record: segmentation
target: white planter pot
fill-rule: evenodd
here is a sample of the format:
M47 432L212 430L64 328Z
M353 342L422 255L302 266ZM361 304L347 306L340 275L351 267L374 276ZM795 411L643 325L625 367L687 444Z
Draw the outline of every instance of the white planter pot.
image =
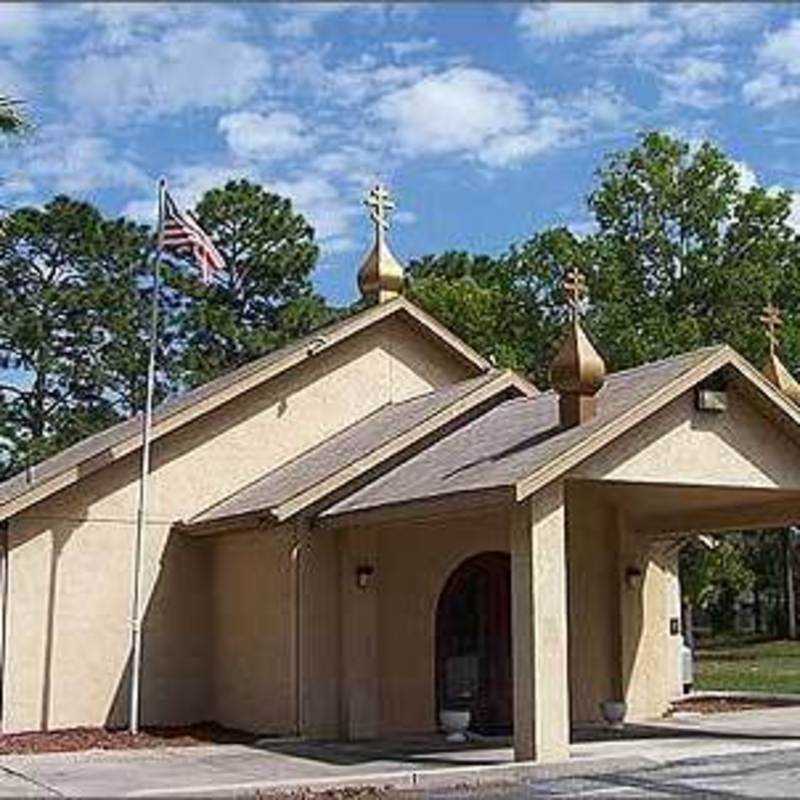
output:
M471 714L469 710L452 710L444 709L440 711L439 718L440 725L447 735L447 742L462 743L467 741L467 731L469 727L471 719Z
M600 709L604 719L608 724L614 727L622 727L627 710L627 704L623 701L607 700L600 703Z

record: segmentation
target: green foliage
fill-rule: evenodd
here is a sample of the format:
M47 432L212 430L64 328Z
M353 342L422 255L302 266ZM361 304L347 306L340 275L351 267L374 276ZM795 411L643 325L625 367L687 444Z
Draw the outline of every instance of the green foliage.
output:
M0 234L0 367L5 381L0 386L0 476L34 463L136 411L144 406L152 293L152 230L124 220L107 220L90 205L58 196L42 209L22 208L7 216ZM209 287L201 283L194 264L163 262L157 362L156 402L167 394L204 381L304 334L337 315L312 290L309 277L318 255L312 231L301 215L293 212L289 201L266 192L263 188L243 181L207 193L196 208L198 216L226 259L226 268Z
M530 339L523 310L520 305L520 298L515 295L506 266L487 256L474 256L461 252L449 252L435 258L427 257L411 263L408 268L409 282L407 295L472 346L499 366L525 370L527 361L525 345Z
M226 267L209 287L198 282L196 270L184 264L167 272L179 344L175 358L176 378L181 384L196 385L278 347L329 320L333 315L322 298L313 293L310 278L318 256L313 230L302 216L294 211L289 200L268 192L261 186L243 180L229 182L225 187L207 192L196 207L195 213L201 225L214 241L226 261Z
M754 586L756 579L756 575L748 564L740 547L729 537L714 539L711 547L700 541L691 541L681 549L680 564L681 586L684 600L696 608L707 608L725 595L735 595Z
M144 342L139 321L139 282L149 241L146 230L129 222L105 220L93 207L58 196L42 209L23 208L8 215L0 232L0 365L6 381L0 385L0 469L7 472L36 461L130 413L138 405L142 389Z
M599 185L588 200L599 229L585 245L592 251L590 324L612 368L620 369L714 343L727 342L757 364L763 360L767 347L757 316L768 296L787 310L787 354L790 363L797 362L797 322L792 311L800 306L800 246L797 235L787 222L792 207L789 193L771 193L758 186L743 188L737 168L722 151L707 143L692 151L688 144L659 133L649 133L629 152L613 155L599 173Z
M768 347L757 317L768 296L784 309L783 350L787 365L800 368L800 241L789 223L791 195L742 185L739 169L722 151L707 143L695 148L663 133L648 133L629 151L612 155L597 173L597 186L587 200L597 230L581 238L563 227L541 231L497 258L450 253L426 257L413 265L412 295L428 310L448 323L487 356L498 348L505 354L502 363L532 374L540 386L547 386L547 366L553 355L564 316L562 277L574 266L586 273L590 290L586 324L612 371L622 369L715 343L726 342L760 365Z

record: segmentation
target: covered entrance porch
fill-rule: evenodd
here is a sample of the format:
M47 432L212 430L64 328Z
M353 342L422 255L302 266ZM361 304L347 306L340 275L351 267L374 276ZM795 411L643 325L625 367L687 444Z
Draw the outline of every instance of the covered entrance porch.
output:
M659 719L681 691L680 662L681 633L676 553L685 536L703 532L787 525L800 519L800 489L583 478L577 476L554 484L516 504L490 496L473 498L474 508L464 508L466 499L436 515L410 506L352 517L342 537L342 697L346 739L380 739L436 731L438 712L444 707L470 708L476 734L512 733L515 759L549 761L567 758L573 733L601 720L600 702L624 699L629 723ZM358 589L355 577L364 565L370 566L370 585Z

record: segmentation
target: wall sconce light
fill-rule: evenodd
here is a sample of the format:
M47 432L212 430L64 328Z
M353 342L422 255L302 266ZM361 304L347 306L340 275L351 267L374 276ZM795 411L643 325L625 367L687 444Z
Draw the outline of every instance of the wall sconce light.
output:
M356 568L356 584L359 589L364 589L368 588L372 581L372 577L375 570L372 565L361 565Z
M642 581L642 570L638 567L630 566L625 569L624 579L626 587L630 589L635 589L639 587Z

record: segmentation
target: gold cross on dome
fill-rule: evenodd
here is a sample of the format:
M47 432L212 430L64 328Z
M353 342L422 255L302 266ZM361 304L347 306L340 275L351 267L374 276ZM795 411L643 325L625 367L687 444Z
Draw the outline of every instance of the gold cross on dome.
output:
M570 308L572 318L576 320L581 310L581 305L586 296L587 292L586 278L581 271L576 268L570 271L566 274L563 286L567 297L567 303Z
M377 183L369 192L363 203L370 209L370 217L379 229L385 230L389 228L388 214L396 207L388 189L384 185Z
M770 344L770 354L774 356L778 342L778 331L783 323L780 310L770 302L763 310L760 320L765 328L767 337Z

